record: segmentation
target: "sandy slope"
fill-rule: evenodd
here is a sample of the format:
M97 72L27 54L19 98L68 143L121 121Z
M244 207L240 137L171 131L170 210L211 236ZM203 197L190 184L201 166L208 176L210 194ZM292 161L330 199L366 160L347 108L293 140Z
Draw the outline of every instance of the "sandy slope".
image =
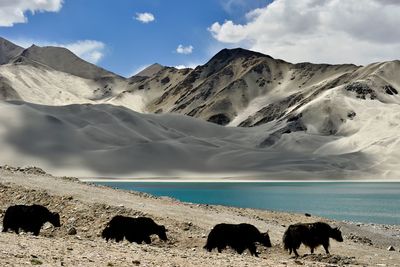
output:
M0 263L4 266L25 266L38 261L42 262L44 266L139 266L321 266L399 266L400 255L398 251L390 252L385 249L390 244L398 249L400 245L399 237L400 231L399 227L385 226L358 225L339 222L328 222L334 225L340 225L346 237L344 243L332 242L331 247L332 256L325 256L319 248L316 255L294 259L282 250L280 243L282 235L287 225L301 221L314 221L320 218L308 218L303 215L216 206L198 205L187 203L181 203L171 199L151 197L145 194L125 192L103 187L95 187L68 179L56 178L46 175L24 174L20 172L11 173L0 169L0 210L4 210L8 205L19 203L40 203L60 212L63 226L58 230L46 226L39 237L0 233ZM238 255L228 250L220 254L216 252L208 253L202 249L206 236L213 225L221 222L235 223L245 222L254 224L263 231L269 230L273 245L272 249L259 248L261 255L257 258L247 255ZM119 244L104 242L98 235L108 220L116 214L125 214L133 216L143 215L150 216L168 228L169 242L163 243L155 239L153 245L138 245L125 242ZM67 231L72 225L77 229L78 234L74 236L67 235ZM301 253L307 253L307 250L301 249Z
M379 136L370 132L372 143L344 153L336 153L328 147L329 143L344 140L334 136L319 136L312 133L296 132L289 135L284 135L272 146L261 146L265 141L274 137L276 126L268 124L252 128L238 128L224 127L181 115L157 115L136 113L126 108L109 105L89 105L49 106L37 105L21 102L8 103L0 101L0 142L2 146L0 161L4 164L23 166L32 165L39 166L58 175L126 177L171 176L206 176L210 174L223 177L235 175L245 178L278 179L301 178L305 179L342 178L398 179L398 165L395 161L397 142L390 145L393 153L381 144L374 143ZM375 161L374 154L363 153L369 149L383 149L389 153L385 158ZM387 135L397 140L396 125ZM391 169L393 173L384 173ZM392 164L388 170L388 164Z

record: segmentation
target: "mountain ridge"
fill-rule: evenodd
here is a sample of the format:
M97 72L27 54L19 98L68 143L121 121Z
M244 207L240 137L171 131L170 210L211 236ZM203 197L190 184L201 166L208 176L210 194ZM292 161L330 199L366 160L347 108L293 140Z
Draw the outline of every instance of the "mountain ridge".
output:
M21 53L21 52L25 49L1 37L0 38L0 65L8 63L9 61Z
M373 178L398 179L400 172L400 115L400 61L379 62L364 66L300 63L294 64L245 49L223 49L205 64L192 69L180 69L158 65L151 66L147 73L126 78L103 72L75 57L65 50L32 47L0 67L0 138L0 143L4 149L0 160L11 165L24 165L31 162L55 171L75 168L79 175L101 175L105 173L118 177L142 173L164 174L189 173L238 173L272 178ZM47 58L54 52L69 59L56 64ZM88 72L72 74L70 70L79 71L83 66L90 66Z

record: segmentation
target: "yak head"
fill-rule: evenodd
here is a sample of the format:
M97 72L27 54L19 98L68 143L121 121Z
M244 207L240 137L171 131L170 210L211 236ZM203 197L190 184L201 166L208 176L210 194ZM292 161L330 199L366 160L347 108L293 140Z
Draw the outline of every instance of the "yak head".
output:
M111 228L108 226L106 226L104 230L103 229L101 236L102 234L102 238L106 239L107 241L112 237Z
M61 225L60 221L60 217L58 213L55 212L50 214L49 222L55 227L60 227Z
M167 235L166 236L167 228L166 230L165 226L161 225L159 227L158 225L158 230L157 234L160 239L164 241L168 240Z
M339 228L337 227L335 228L334 228L331 230L330 237L334 239L339 242L343 242L343 239L342 234Z
M261 238L260 243L266 247L270 247L272 246L268 232L264 232L266 233L261 233Z

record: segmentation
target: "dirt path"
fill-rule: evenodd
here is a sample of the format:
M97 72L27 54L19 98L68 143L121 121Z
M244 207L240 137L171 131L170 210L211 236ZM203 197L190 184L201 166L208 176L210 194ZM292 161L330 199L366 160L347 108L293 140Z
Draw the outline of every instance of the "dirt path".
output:
M168 198L156 198L146 194L124 191L81 183L71 179L55 178L49 175L0 170L0 213L2 218L5 209L10 205L39 203L47 206L51 210L59 212L61 216L62 227L58 229L45 225L39 237L24 234L19 236L12 233L0 233L0 266L23 266L35 264L46 266L301 266L400 266L400 226L390 226L346 223L324 220L333 225L341 226L345 239L344 243L331 242L331 256L324 255L321 248L317 249L316 254L295 259L289 256L281 247L281 239L287 225L298 222L310 222L324 219L296 214L217 206L199 205L179 202ZM238 255L229 250L219 253L215 252L209 253L202 249L205 243L207 235L213 225L223 222L232 223L247 222L255 225L262 231L269 230L273 246L270 250L259 247L260 259L246 254ZM154 237L152 245L139 245L126 242L118 243L104 241L98 236L106 223L116 214L135 216L143 215L152 217L157 223L165 225L168 230L169 241L165 244ZM68 235L68 231L73 227L77 230L77 235ZM393 245L397 251L386 251L388 245ZM310 252L302 247L299 251L301 255Z

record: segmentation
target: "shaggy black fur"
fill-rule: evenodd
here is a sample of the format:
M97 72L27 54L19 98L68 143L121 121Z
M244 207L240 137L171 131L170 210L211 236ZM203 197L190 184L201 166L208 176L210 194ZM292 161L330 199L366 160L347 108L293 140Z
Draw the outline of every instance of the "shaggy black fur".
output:
M329 254L329 238L332 238L339 242L343 242L343 238L341 232L338 228L331 228L327 223L319 222L313 223L301 223L290 225L284 234L283 239L284 248L289 251L289 255L293 251L296 256L299 256L296 250L300 247L301 243L310 248L312 254L314 251L314 249L321 245L323 246L327 254Z
M208 236L207 242L204 248L210 252L216 247L219 253L228 246L232 248L240 254L243 253L244 250L249 249L251 255L258 256L255 243L258 242L267 247L271 247L270 239L268 233L262 233L253 225L244 223L240 224L217 224L211 231Z
M39 235L40 230L44 223L49 222L56 227L60 227L60 217L58 213L54 213L49 211L46 207L39 205L33 205L29 206L25 205L17 205L13 206L10 206L6 211L3 222L3 232L7 232L9 229L13 231L18 234L20 229L26 232L32 232L35 236Z
M151 218L143 217L134 218L118 215L112 218L102 233L102 237L108 241L108 240L112 239L118 242L122 241L124 238L130 242L135 242L139 244L143 242L150 244L151 242L150 236L156 233L161 240L166 241L167 239L166 233L167 231L165 227L161 225L156 224Z

